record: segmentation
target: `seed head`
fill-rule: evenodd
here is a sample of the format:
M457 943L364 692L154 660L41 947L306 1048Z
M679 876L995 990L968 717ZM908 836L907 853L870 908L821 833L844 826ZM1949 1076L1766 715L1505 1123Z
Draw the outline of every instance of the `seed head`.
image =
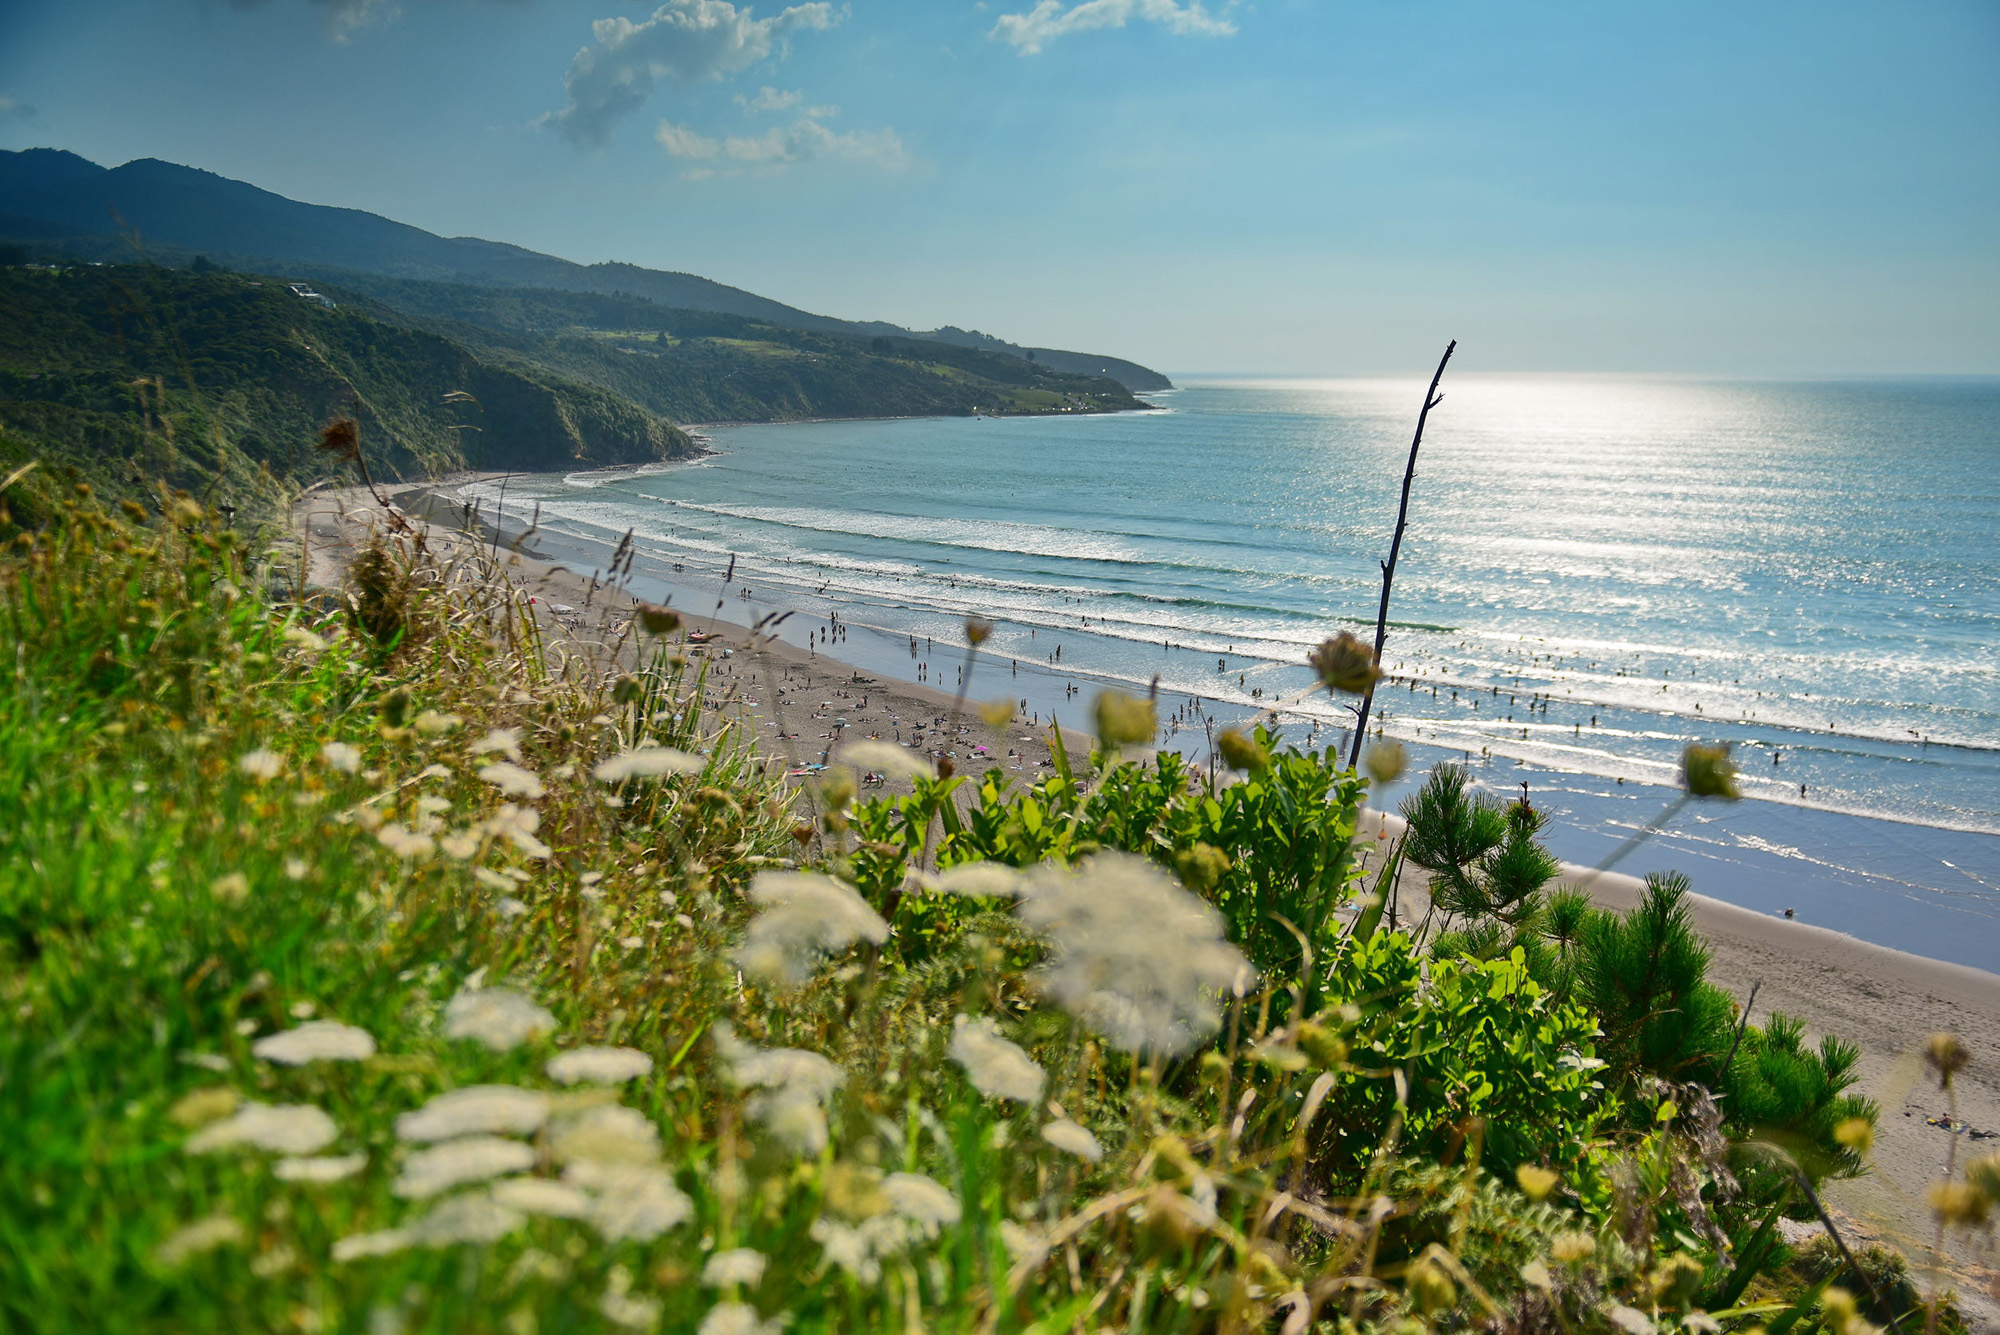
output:
M1940 1085L1948 1088L1954 1075L1969 1062L1969 1053L1959 1038L1954 1033L1940 1032L1932 1035L1926 1042L1925 1057L1927 1063L1940 1080Z
M1560 1181L1558 1174L1544 1167L1524 1163L1516 1169L1517 1184L1530 1201L1538 1203L1547 1197Z
M974 616L969 616L965 619L964 628L969 645L977 647L983 644L990 636L994 628L993 623Z
M1223 729L1216 741L1216 749L1230 769L1259 772L1269 767L1270 757L1268 749L1236 727Z
M671 634L681 628L682 620L678 613L663 605L640 602L636 614L640 625L648 634L659 635Z
M1682 784L1690 795L1697 797L1717 797L1731 801L1740 799L1736 770L1727 745L1707 746L1691 744L1682 752Z
M337 457L352 461L359 458L359 439L358 422L353 417L340 417L328 421L320 430L317 448L329 452Z
M1350 633L1343 631L1335 637L1324 641L1308 654L1308 662L1328 691L1359 695L1368 695L1382 675L1373 649Z
M1407 761L1406 749L1396 741L1380 741L1369 747L1364 756L1364 765L1371 779L1379 786L1385 786L1395 781L1404 771Z
M1138 746L1151 742L1156 730L1155 708L1152 701L1135 697L1115 689L1107 689L1100 692L1094 703L1096 730L1101 745L1109 752L1128 746Z

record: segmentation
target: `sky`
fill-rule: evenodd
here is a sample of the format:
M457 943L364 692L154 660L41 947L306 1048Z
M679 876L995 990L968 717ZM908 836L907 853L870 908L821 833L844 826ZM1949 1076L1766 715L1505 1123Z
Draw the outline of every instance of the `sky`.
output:
M696 273L821 313L928 328L954 323L1025 343L1122 355L1165 370L1329 375L1422 371L1454 337L1463 369L1791 374L2000 373L2000 4L1987 0L825 0L795 3L653 0L0 0L0 147L61 146L108 166L147 156L204 168L303 200L368 209L439 233L508 241L584 262L615 260Z

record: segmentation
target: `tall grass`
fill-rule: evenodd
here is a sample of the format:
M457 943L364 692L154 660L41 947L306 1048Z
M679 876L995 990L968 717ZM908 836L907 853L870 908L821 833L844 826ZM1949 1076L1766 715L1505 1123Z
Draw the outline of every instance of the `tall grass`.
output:
M370 551L341 598L296 598L286 572L185 496L109 513L81 493L0 555L0 1008L0 1317L17 1330L704 1331L1710 1330L1758 1322L1856 1335L1867 1318L1827 1286L1784 1295L1774 1269L1704 1310L1736 1278L1730 1150L1702 1090L1604 1064L1594 1014L1537 983L1524 956L1432 958L1383 923L1358 820L1367 785L1330 754L1267 753L1233 784L1104 749L1086 785L1067 770L1024 793L985 775L969 808L914 756L915 794L863 804L837 779L803 802L708 703L703 665L676 637L635 628L611 658L546 641L526 600L489 566L392 543Z

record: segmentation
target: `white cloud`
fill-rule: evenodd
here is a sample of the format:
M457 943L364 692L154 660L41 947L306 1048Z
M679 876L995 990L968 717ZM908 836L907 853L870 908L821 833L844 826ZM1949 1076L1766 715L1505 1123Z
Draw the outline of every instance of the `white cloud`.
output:
M37 113L34 107L10 96L0 94L0 121L13 120L32 120Z
M691 84L733 76L783 50L786 38L794 31L830 29L842 16L825 0L794 5L766 19L754 18L749 6L740 8L726 0L667 0L647 19L639 23L622 17L601 18L592 24L594 43L579 50L564 81L569 103L549 118L582 147L598 147L607 142L613 125L643 105L662 81Z
M685 174L694 178L754 170L768 172L815 159L831 159L890 169L906 165L906 150L893 130L835 132L814 115L831 109L809 108L791 123L774 126L759 135L707 136L685 126L662 120L655 133L656 140L671 157L687 161L717 163L722 166L694 168Z
M314 6L326 11L329 28L336 41L345 41L354 33L381 19L394 18L400 10L396 0L310 0ZM268 0L229 0L232 8L244 10L262 7Z
M1060 0L1039 0L1029 12L1002 15L988 36L1004 39L1022 55L1037 54L1047 42L1072 34L1108 28L1121 28L1134 18L1161 24L1173 33L1221 37L1235 35L1237 26L1223 15L1211 15L1199 0L1088 0L1066 7Z
M737 103L748 114L766 113L786 110L803 102L804 94L799 91L781 91L766 84L753 98L738 94L735 99Z

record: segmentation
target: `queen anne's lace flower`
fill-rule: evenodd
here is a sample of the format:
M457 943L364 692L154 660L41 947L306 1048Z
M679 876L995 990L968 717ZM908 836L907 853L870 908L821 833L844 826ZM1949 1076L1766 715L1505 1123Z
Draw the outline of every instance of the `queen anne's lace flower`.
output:
M530 1169L536 1162L536 1152L528 1145L491 1135L475 1135L453 1140L410 1154L391 1190L398 1196L417 1198L429 1197L456 1186Z
M258 1039L251 1046L252 1054L264 1060L285 1065L302 1065L316 1061L365 1061L376 1053L376 1044L371 1035L363 1029L333 1021L320 1020L302 1024L292 1029Z
M283 1158L275 1162L272 1167L273 1175L281 1181L317 1183L324 1183L343 1180L362 1171L367 1163L367 1156L364 1152L341 1156Z
M703 757L673 748L652 743L645 743L633 749L608 758L593 769L593 776L602 783L613 784L636 778L655 778L670 774L693 775L701 773L707 765Z
M171 1235L156 1248L155 1256L161 1265L170 1268L177 1267L189 1259L222 1246L240 1243L244 1237L242 1225L232 1217L215 1215L190 1223Z
M191 1137L186 1147L191 1152L204 1153L240 1145L291 1155L311 1155L330 1144L339 1133L331 1117L319 1108L308 1105L269 1105L251 1103L242 1106L231 1116L212 1123Z
M583 1218L590 1210L589 1196L573 1184L535 1177L511 1177L494 1182L490 1189L493 1200L504 1206L526 1214L562 1218Z
M444 1018L444 1032L447 1037L473 1039L496 1051L506 1051L539 1034L551 1032L555 1027L554 1016L518 991L504 986L462 990L447 1003Z
M564 1178L588 1190L592 1198L586 1220L608 1241L649 1241L685 1221L692 1214L693 1204L663 1168L645 1164L586 1163L571 1165Z
M714 1253L706 1262L700 1280L706 1286L719 1288L734 1285L753 1286L760 1282L767 1265L767 1256L753 1249L739 1248Z
M989 1017L974 1019L959 1014L950 1048L950 1056L964 1068L971 1083L985 1096L1030 1103L1039 1098L1046 1081L1045 1073L1022 1048L1001 1036L997 1024Z
M973 897L1011 898L1019 893L1022 876L1018 870L1001 864L982 861L963 864L950 868L928 879L927 885L936 892Z
M321 758L328 767L340 773L351 774L357 773L361 765L362 755L358 748L345 742L330 741L323 744L320 750Z
M493 729L469 748L470 754L476 756L488 754L504 754L511 760L518 762L522 758L519 745L522 729Z
M478 772L478 777L507 795L532 800L545 796L546 788L538 775L513 763L502 761L482 767Z
M802 1157L816 1156L828 1143L828 1127L823 1106L829 1095L844 1082L845 1076L838 1066L819 1054L797 1049L759 1049L738 1040L729 1025L718 1025L714 1042L730 1076L737 1086L764 1090L745 1104L745 1113L790 1152Z
M268 748L257 748L240 757L236 765L241 773L260 782L276 779L284 770L284 760Z
M1123 1051L1171 1055L1186 1051L1219 1028L1217 998L1221 993L1246 986L1252 974L1242 954L1224 938L1221 915L1144 858L1122 853L1101 853L1070 869L1047 863L1024 881L1019 916L1050 942L1050 960L1037 974L1040 989Z
M719 1304L705 1314L697 1329L696 1335L782 1335L786 1323L777 1318L763 1320L755 1307L744 1303L729 1302Z
M1071 1120L1058 1119L1045 1124L1039 1133L1046 1142L1057 1149L1089 1162L1097 1162L1103 1158L1103 1150L1096 1138L1087 1128Z
M545 1069L551 1078L565 1085L581 1083L618 1084L650 1074L654 1063L649 1055L628 1047L586 1047L563 1053L549 1061Z
M418 1110L398 1116L396 1123L397 1136L405 1141L432 1142L473 1134L529 1135L538 1130L549 1116L550 1100L545 1093L507 1085L480 1085L454 1090L434 1097Z
M797 987L806 981L822 956L848 948L861 939L878 945L887 938L888 925L851 887L829 876L800 872L761 872L754 878L748 893L751 901L765 908L750 925L744 943L733 956L747 973L782 986Z
M870 739L850 743L840 750L838 760L859 770L878 771L891 777L902 779L935 777L935 769L927 760L903 747L891 743Z

